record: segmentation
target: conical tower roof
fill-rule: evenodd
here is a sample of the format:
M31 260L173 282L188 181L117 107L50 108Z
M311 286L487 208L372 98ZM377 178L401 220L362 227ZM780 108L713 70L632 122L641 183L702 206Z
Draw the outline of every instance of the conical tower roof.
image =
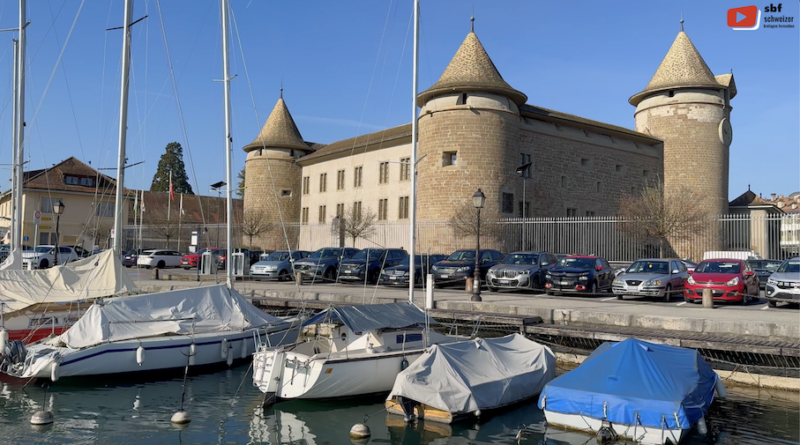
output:
M243 148L244 151L249 152L253 150L264 148L275 148L296 149L310 151L312 150L304 141L282 97L281 96L276 104L255 140Z
M458 91L479 91L495 93L508 97L518 106L523 105L528 98L525 94L513 88L505 82L487 53L474 31L470 31L442 75L436 83L418 96L417 102L419 106L423 106L428 100L438 95Z
M652 93L669 89L694 87L699 88L712 88L719 89L721 86L685 32L680 31L656 72L644 90L630 98L629 102L635 106L648 95Z

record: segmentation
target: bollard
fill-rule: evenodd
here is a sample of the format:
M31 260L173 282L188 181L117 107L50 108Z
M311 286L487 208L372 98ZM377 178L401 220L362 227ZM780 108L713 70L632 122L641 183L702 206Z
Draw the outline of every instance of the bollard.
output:
M711 288L707 288L703 290L702 297L702 302L703 308L714 308L712 292Z
M303 284L303 279L302 272L295 271L295 280L297 285L299 286Z
M159 269L157 268L153 268L152 271L152 279L155 280L159 280Z
M433 274L427 274L426 300L425 308L429 310L434 309L434 297Z
M473 283L474 279L473 277L467 277L465 281L465 293L468 294L472 294Z

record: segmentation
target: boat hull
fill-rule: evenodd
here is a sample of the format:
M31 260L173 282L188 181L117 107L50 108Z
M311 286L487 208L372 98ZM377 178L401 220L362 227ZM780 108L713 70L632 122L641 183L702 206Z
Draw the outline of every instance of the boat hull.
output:
M612 424L614 431L619 435L620 439L632 440L641 444L652 444L661 445L669 443L679 443L688 433L690 429L665 429L650 427L645 427L641 425L636 426L623 424ZM602 420L585 416L578 414L567 414L554 412L544 409L545 417L548 425L570 430L575 430L593 435L602 427Z

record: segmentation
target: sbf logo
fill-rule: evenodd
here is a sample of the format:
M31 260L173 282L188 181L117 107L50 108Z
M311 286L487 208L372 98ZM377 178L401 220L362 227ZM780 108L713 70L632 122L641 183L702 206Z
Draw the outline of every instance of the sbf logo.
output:
M761 13L760 9L756 6L748 6L744 7L734 8L728 10L727 17L727 22L728 26L735 30L755 30L760 27ZM781 7L781 4L778 5L778 11ZM770 7L765 7L768 11Z

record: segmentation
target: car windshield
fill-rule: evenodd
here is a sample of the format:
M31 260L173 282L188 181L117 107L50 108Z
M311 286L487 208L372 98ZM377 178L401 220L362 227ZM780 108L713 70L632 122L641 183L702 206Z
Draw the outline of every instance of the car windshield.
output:
M384 254L385 250L381 249L365 249L358 252L349 259L356 260L377 260Z
M741 270L741 265L739 262L727 261L715 261L713 262L701 262L695 270L695 273L710 273L733 274L738 274Z
M800 260L786 260L777 270L778 273L800 273Z
M44 246L38 246L33 250L37 253L46 253L50 252L53 248L54 247Z
M668 262L664 261L636 261L625 271L628 273L642 273L665 274L669 274Z
M503 264L529 265L538 263L538 254L519 254L515 253L514 254L510 254L502 261L502 265Z
M593 258L582 258L568 257L562 259L557 263L556 268L593 268L596 260Z
M261 257L263 261L286 261L289 257L289 252L285 251L277 251L272 253L265 257Z
M475 260L475 250L463 250L461 251L457 251L450 255L447 259L449 261L458 261Z
M324 248L316 251L308 257L312 259L324 258L337 257L342 253L342 249L337 248Z
M404 266L408 267L410 264L410 256L406 256L399 264L400 266ZM423 261L423 256L419 255L415 255L415 266L419 266Z
M759 260L750 260L749 262L754 270L761 271L774 272L780 267L782 263L781 261Z

